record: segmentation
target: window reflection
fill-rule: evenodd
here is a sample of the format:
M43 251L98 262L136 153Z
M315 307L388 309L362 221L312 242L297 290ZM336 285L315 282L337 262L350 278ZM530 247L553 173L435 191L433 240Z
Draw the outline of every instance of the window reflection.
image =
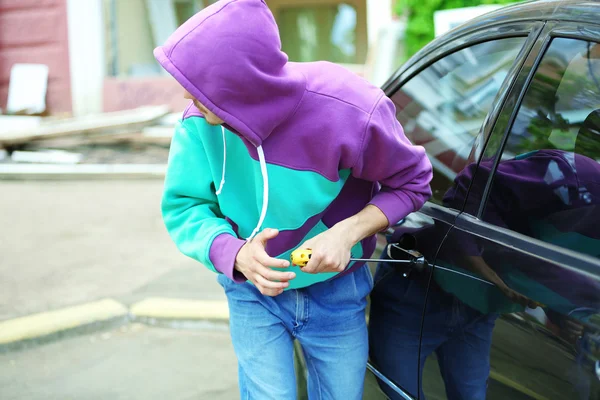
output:
M598 190L600 183L599 165L600 155L600 44L575 39L559 38L553 40L526 94L510 134L502 157L505 163L501 163L491 191L499 194L490 198L487 204L484 219L495 224L511 220L509 208L521 210L526 216L518 224L512 223L511 230L600 258L600 242L595 243L600 237L594 225L600 223L600 214L596 203L600 201Z
M600 386L596 376L596 364L600 356L598 342L600 303L600 281L580 271L559 265L456 228L449 236L437 259L433 285L454 297L454 306L447 312L465 316L464 322L454 327L462 332L478 332L477 336L468 341L468 352L460 358L456 356L451 363L455 367L466 359L482 362L497 386L487 391L489 395L507 390L506 385L520 391L511 398L527 398L526 393L534 393L549 398L595 399L600 393ZM488 197L485 220L498 226L597 257L600 253L600 235L597 209L600 204L600 186L590 183L600 178L600 164L584 155L552 149L543 149L501 161L494 175L494 185ZM469 189L475 169L485 182L493 170L492 161L482 161L479 166L472 164L457 177L456 185L446 196L447 201L461 203L468 190L483 191L476 181ZM483 338L488 350L475 351ZM456 383L463 390L468 390L468 384L459 379Z
M441 392L448 391L453 393L453 399L468 398L480 398L482 385L484 394L490 362L484 357L466 372L453 362L452 354L465 354L468 348L479 346L483 354L489 353L489 344L496 315L483 315L473 308L462 312L454 310L459 301L436 284L428 289L431 271L403 271L396 265L381 263L375 277L376 285L371 296L370 331L371 361L395 384L415 397L424 398L420 384L421 366L429 355L436 353L440 356L446 384L441 383ZM412 143L424 146L434 167L433 202L455 208L460 206L444 204L444 195L453 187L454 181L469 163L478 134L495 98L526 38L508 38L479 44L452 54L436 62L413 77L392 97L397 107L397 116ZM408 223L398 227L396 233L408 232L415 237L417 248L428 260L433 261L438 248L450 227L438 221L420 221L413 215ZM455 338L460 332L454 329L460 324L473 323L474 319L478 324L472 340L462 341L463 348ZM383 384L382 389L392 399L403 398ZM468 381L473 389L469 394L459 389ZM390 242L400 241L402 236L395 234L390 237Z
M494 175L483 218L488 223L592 257L600 257L600 135L600 86L596 83L600 72L598 44L574 39L559 38L553 40L531 82L507 141L500 163L495 168L491 151L477 166L474 162L456 177L455 185L443 199L450 205L463 204L467 191L474 210L482 197L490 175ZM489 359L490 382L497 382L486 390L489 398L513 389L512 398L527 398L532 394L549 398L595 399L600 395L598 376L600 313L600 282L587 274L493 242L458 229L452 232L438 257L439 268L434 272L434 284L459 301L459 314L473 310L496 321L488 326L490 354L470 350L466 358ZM467 323L460 328L468 331L478 326ZM471 275L474 279L461 277L458 272ZM462 363L457 356L452 364ZM494 285L481 283L480 278ZM461 382L466 391L468 382Z
M431 281L428 273L400 274L396 265L382 263L377 270L378 283L372 297L371 358L394 383L420 398L451 399L598 399L600 395L600 282L592 275L569 265L546 259L544 255L456 227L446 231L438 220L433 227L412 233L417 251L438 250ZM468 122L487 112L486 99L493 100L486 87L495 85L492 78L501 68L478 69L476 73L488 76L492 82L476 84L478 78L460 74L454 60L435 64L411 80L395 98L407 135L418 144L424 145L434 162L438 179L434 184L434 200L445 207L459 209L466 203L466 211L474 214L486 192L485 222L571 250L573 259L583 256L600 257L600 92L600 45L576 39L554 39L536 72L517 115L499 163L495 159L500 144L496 143L479 163L459 149L479 132L469 128ZM469 55L462 52L460 60L467 65L473 65ZM444 238L442 247L435 233L442 231ZM485 187L493 174L493 184L487 194ZM392 399L401 397L383 388Z
M407 137L415 144L424 146L434 167L434 177L432 183L433 196L432 201L441 204L443 195L451 187L455 177L467 164L478 133L505 78L524 42L525 38L508 38L479 44L452 54L438 61L408 81L393 97L398 109L397 117L403 126Z

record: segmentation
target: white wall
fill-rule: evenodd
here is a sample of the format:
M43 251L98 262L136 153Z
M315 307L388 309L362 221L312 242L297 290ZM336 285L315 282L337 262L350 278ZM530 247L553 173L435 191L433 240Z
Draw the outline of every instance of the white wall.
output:
M77 116L101 112L103 104L103 83L105 75L105 61L104 32L102 0L67 0L68 33L72 103L73 114Z
M379 30L389 24L392 20L392 0L367 0L367 26L369 45L373 45L378 37Z

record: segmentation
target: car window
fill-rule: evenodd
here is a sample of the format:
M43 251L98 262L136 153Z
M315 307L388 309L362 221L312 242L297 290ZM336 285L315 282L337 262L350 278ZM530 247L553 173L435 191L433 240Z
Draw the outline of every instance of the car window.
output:
M483 216L483 220L547 242L596 257L600 256L600 177L600 44L571 38L554 38L544 56L522 101L504 148L501 160L497 167ZM482 160L478 171L493 171L492 164Z
M424 146L434 168L434 176L431 184L433 193L431 201L438 204L444 204L444 196L452 186L455 178L472 160L471 153L483 123L497 94L525 41L525 36L488 41L460 50L437 61L410 79L391 97L397 108L397 118L404 128L406 136L415 144Z

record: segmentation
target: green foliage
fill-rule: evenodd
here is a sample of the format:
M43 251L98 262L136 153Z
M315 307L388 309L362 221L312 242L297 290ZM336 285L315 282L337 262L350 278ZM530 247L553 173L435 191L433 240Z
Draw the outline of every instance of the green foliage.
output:
M518 0L395 0L394 7L394 12L398 15L404 14L408 16L406 36L406 48L407 56L410 57L434 38L434 30L433 15L435 11L449 9L474 6L485 4L507 4L516 2Z

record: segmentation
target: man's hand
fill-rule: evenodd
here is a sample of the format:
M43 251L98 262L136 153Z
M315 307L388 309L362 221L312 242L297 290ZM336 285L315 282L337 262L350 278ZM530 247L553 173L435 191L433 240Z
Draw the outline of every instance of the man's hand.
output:
M314 237L303 244L301 248L312 250L311 258L305 267L301 268L303 272L311 273L336 272L340 272L344 270L348 264L351 256L351 250L354 244L348 234L348 230L344 230L336 225L330 229Z
M496 286L507 298L513 302L529 308L536 308L541 305L520 293L508 287L507 285L500 277L486 262L482 256L464 256L462 265L466 266L470 270L476 273Z
M380 209L372 205L367 205L361 212L338 223L328 230L312 238L304 243L300 248L308 249L312 250L312 255L310 261L301 270L308 273L337 272L344 271L348 264L351 257L351 250L354 245L365 238L375 234L388 226L388 222L387 218Z
M532 300L518 292L510 288L503 282L498 286L501 292L508 298L513 302L525 307L528 307L534 309L540 306L540 304Z
M266 245L268 240L275 238L280 233L274 229L265 229L245 244L240 250L237 255L234 268L241 273L256 286L263 295L272 296L276 296L282 293L284 289L289 286L289 280L296 278L294 272L286 272L274 271L269 267L286 268L291 264L288 261L270 257L265 250Z

